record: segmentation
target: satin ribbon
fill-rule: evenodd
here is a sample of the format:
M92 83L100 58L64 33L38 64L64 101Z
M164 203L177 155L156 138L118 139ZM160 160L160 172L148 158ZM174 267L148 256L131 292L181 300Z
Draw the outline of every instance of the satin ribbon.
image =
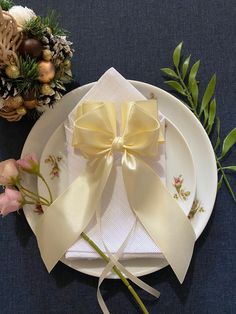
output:
M161 250L181 283L183 282L186 273L190 262L196 237L191 224L181 208L162 183L159 177L143 159L145 157L155 157L158 151L158 146L163 140L157 115L157 105L155 100L131 102L122 106L121 114L122 118L121 136L117 136L116 115L114 104L107 102L87 102L78 107L74 123L73 146L78 149L88 161L86 169L53 203L42 216L36 228L36 234L41 255L48 270L52 269L71 245L77 241L81 233L89 223L95 212L100 211L102 195L113 165L113 154L118 151L122 153L122 167L123 177L128 199L131 208L150 236Z

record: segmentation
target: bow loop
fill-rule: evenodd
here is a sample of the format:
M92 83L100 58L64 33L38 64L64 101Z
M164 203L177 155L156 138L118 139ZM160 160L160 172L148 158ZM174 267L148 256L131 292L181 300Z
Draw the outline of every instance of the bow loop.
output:
M160 128L160 123L157 117L158 116L156 100L151 100L147 101L130 102L124 105L122 109L122 114L123 120L126 120L124 127L124 145L127 150L140 155L145 156L152 157L157 155L159 142L162 142L162 138Z
M76 118L74 122L74 130L73 135L72 144L75 148L79 148L80 151L83 156L88 159L97 157L105 154L109 152L112 144L113 139L116 134L116 121L115 110L113 104L108 102L105 103L101 102L85 102L80 106L79 106L76 114Z
M114 105L108 102L90 102L84 103L78 108L74 125L73 141L72 144L75 148L79 148L82 154L89 159L103 155L110 152L126 150L144 156L154 156L157 154L157 150L160 134L160 124L157 118L157 106L155 100L148 100L150 101L131 102L127 103L122 106L122 136L117 136L116 131L116 117Z

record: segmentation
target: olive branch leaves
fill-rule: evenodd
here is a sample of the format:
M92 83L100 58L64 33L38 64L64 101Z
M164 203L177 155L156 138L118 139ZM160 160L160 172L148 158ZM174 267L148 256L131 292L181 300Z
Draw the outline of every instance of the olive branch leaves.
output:
M191 55L184 59L182 57L182 50L183 42L180 42L174 50L172 60L173 58L173 68L167 67L160 70L170 79L164 82L183 99L185 104L194 114L202 124L206 131L213 145L216 159L219 176L218 185L218 191L224 182L235 203L236 203L236 195L232 188L227 174L232 173L236 174L236 165L223 165L225 162L228 154L236 143L236 127L232 129L226 137L222 140L220 135L221 127L220 119L216 114L217 105L215 96L216 78L216 73L212 76L201 98L199 94L199 81L197 80L197 76L200 65L200 60L196 61L191 67L190 65Z

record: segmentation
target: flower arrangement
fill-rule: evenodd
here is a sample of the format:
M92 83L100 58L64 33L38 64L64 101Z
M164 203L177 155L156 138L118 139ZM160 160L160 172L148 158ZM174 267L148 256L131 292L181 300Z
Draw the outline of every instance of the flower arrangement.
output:
M29 204L35 206L35 213L40 214L44 213L43 205L46 208L51 205L53 201L51 192L48 184L43 176L40 172L40 167L35 153L26 155L24 158L18 160L10 159L0 162L0 186L4 187L4 192L0 194L0 216L4 217L13 212L19 211L24 205ZM49 200L41 196L37 193L32 192L24 186L24 174L36 176L40 178L44 183L48 191ZM129 281L123 274L117 266L113 266L112 270L121 280L136 301L142 313L147 314L149 313L147 309ZM81 236L100 256L108 265L110 261L109 257L105 254L101 250L92 239L88 237L86 233L82 232ZM156 297L159 297L159 292L156 290Z
M0 162L0 185L2 185L5 190L4 192L0 194L0 215L5 216L12 212L18 211L22 207L27 204L31 204L35 205L36 211L39 213L43 213L42 205L49 206L52 201L52 195L49 187L45 179L40 173L39 164L37 158L35 154L30 154L21 159L17 160L11 159ZM31 174L40 177L45 184L48 190L49 196L49 200L29 190L23 186L23 173Z
M0 116L10 121L18 121L28 112L34 112L38 113L43 112L46 106L51 106L62 97L62 94L65 90L65 84L70 82L72 78L71 67L71 59L73 55L73 50L64 30L59 25L56 14L52 12L44 18L36 15L33 10L26 7L18 6L13 6L9 0L0 0L0 48L1 52L0 57Z

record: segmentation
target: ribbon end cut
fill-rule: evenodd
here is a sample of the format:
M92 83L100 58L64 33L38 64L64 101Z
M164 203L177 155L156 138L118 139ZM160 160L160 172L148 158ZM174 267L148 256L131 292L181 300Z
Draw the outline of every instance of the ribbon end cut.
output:
M188 240L178 244L176 243L177 248L178 248L174 256L169 252L165 255L168 260L169 263L176 275L178 280L179 280L180 284L182 284L185 278L190 265L194 249L195 242L196 240L196 236L194 231L190 223L189 224L189 225L184 227L187 235Z

